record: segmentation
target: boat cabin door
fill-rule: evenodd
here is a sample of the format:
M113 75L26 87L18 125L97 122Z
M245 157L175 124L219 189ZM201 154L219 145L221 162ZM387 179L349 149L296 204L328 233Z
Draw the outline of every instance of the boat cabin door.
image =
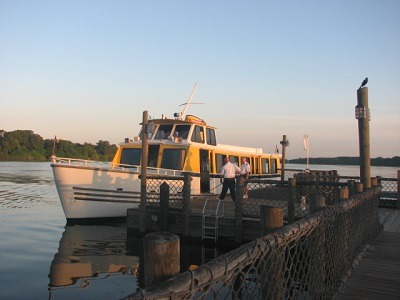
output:
M209 150L200 149L200 192L203 193L209 193L210 191L210 167Z

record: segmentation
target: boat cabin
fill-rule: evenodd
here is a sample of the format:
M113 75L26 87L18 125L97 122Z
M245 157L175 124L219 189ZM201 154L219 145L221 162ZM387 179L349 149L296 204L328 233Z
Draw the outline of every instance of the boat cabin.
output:
M148 135L148 167L150 172L157 170L157 173L164 174L158 170L174 170L178 172L190 172L194 178L193 185L198 181L198 192L204 193L210 191L214 186L219 184L219 174L222 167L224 158L228 156L231 162L241 166L241 158L245 157L251 168L251 177L274 177L279 176L281 155L277 154L269 154L263 153L261 148L254 148L217 144L216 128L208 125L202 120L194 116L188 115L185 120L161 118L149 121L155 126ZM126 139L125 143L121 144L114 158L113 163L122 166L140 166L142 152L140 135L132 140Z

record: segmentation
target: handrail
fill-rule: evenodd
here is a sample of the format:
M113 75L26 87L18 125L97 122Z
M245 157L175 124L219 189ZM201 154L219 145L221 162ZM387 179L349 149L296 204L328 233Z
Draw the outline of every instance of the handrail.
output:
M139 173L141 172L141 166L109 162L104 162L91 160L68 158L52 156L50 161L54 164L58 164L75 166L88 167L108 168L112 170L124 170L128 169L131 171ZM162 175L173 176L178 176L182 175L182 171L180 170L167 169L163 168L147 167L147 172L150 174Z

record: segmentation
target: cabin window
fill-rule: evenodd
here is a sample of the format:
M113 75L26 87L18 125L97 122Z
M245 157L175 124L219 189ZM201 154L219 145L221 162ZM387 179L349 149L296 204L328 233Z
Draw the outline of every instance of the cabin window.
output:
M174 133L174 137L179 137L183 139L187 139L190 129L191 125L176 125Z
M275 159L271 159L271 173L277 173L277 160Z
M155 136L155 139L168 139L168 138L171 134L173 125L171 124L163 124L165 125L160 125Z
M233 155L229 156L229 158L230 162L237 165L238 167L239 163L239 158L238 156L234 156Z
M256 157L252 159L254 160L253 166L253 170L252 170L254 174L259 174L259 159L260 158Z
M136 148L125 148L123 149L122 150L120 164L133 165L140 165L141 163L141 159L142 149Z
M206 129L207 137L207 144L211 145L215 145L217 144L216 141L215 130L210 128L208 128Z
M216 172L219 173L220 173L221 170L223 165L224 165L224 160L226 156L227 155L221 154L216 154L215 157L216 163L215 161L216 165Z
M152 139L154 134L155 133L148 133L147 137L148 139ZM138 136L142 139L143 138L142 135L142 129L141 129Z
M261 161L261 173L264 174L268 174L269 172L269 160L266 158L262 158Z
M182 170L185 158L186 153L185 149L164 149L163 153L162 158L161 168L178 170Z
M193 132L191 140L193 142L204 143L204 128L202 126L198 126L196 125L193 131Z
M160 146L158 145L149 145L148 148L148 167L152 167L156 168L157 166L158 158L158 154Z

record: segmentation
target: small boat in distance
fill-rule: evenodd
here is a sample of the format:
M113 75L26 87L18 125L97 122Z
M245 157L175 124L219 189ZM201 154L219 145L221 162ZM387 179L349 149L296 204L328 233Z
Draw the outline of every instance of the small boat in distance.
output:
M242 157L246 157L251 167L251 177L258 178L279 177L281 162L281 154L263 153L262 148L254 148L219 144L217 140L216 128L207 124L204 120L192 115L186 115L186 111L189 105L196 87L196 85L182 112L174 114L174 118L170 119L164 115L159 119L151 119L155 132L148 135L148 162L147 173L168 176L176 176L188 171L192 174L191 195L208 194L219 194L221 190L219 173L223 165L223 160L227 155L231 162L240 166ZM51 157L53 172L56 186L61 202L67 220L126 217L127 209L137 207L140 203L140 182L142 146L141 133L133 139L125 139L124 143L120 143L112 162L108 163L68 158Z

